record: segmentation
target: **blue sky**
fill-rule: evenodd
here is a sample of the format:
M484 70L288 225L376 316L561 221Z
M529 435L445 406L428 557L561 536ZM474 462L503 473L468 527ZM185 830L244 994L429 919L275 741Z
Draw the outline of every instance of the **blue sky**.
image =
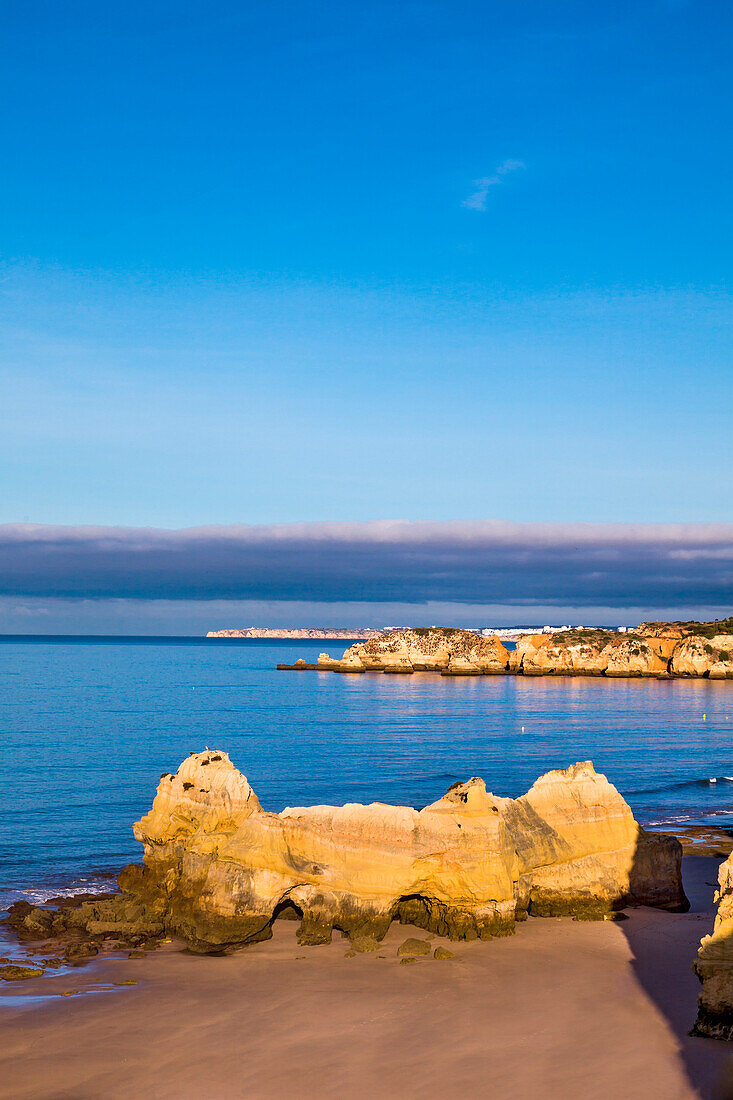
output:
M728 521L733 513L733 490L724 468L733 396L731 353L730 46L733 12L727 2L421 3L39 3L32 1L3 10L0 211L0 523L175 527L379 519L640 522Z

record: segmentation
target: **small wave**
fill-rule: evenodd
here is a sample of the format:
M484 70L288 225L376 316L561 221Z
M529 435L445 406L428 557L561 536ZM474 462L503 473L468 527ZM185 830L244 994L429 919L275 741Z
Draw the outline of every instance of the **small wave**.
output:
M642 822L643 828L654 827L668 826L690 822L700 822L708 818L729 816L733 815L733 809L725 809L711 810L703 808L698 811L685 814L671 815L667 815L661 818Z
M700 815L690 814L684 815L670 816L662 819L649 821L644 823L644 827L653 827L666 826L683 823L697 818Z
M34 905L43 905L51 898L72 897L79 894L102 894L111 892L115 887L115 882L118 871L102 871L85 875L77 875L64 881L50 882L25 886L8 886L0 889L0 909L5 909L15 902L22 900Z
M652 787L640 788L633 790L629 790L629 794L635 795L661 793L669 791L696 788L707 788L718 785L733 784L733 776L722 775L702 778L697 778L678 781L667 784Z

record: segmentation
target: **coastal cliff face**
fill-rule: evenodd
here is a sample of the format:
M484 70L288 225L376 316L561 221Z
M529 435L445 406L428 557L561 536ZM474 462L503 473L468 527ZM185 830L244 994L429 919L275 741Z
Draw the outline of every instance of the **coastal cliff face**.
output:
M572 674L601 675L605 670L606 662L603 657L603 647L592 641L565 639L550 635L534 639L534 644L527 646L517 669L525 675Z
M572 916L597 920L628 904L648 904L676 910L687 907L680 876L682 846L673 838L642 831L619 792L587 762L541 776L525 795L515 800L492 795L479 777L452 786L441 799L421 810L381 804L289 808L278 814L263 811L247 780L222 752L207 751L189 756L175 775L163 774L150 812L134 825L134 835L144 846L144 867L129 867L120 877L121 896L84 902L79 908L54 912L16 903L10 921L21 935L32 938L73 934L132 942L165 934L179 936L194 951L218 954L270 937L273 919L286 914L300 918L299 942L306 944L328 943L335 927L357 944L380 941L393 919L457 939L511 935L516 921L530 916Z
M712 679L733 679L733 633L713 635L710 639L695 634L680 641L674 650L671 660L671 672L677 676L695 677L706 676Z
M526 675L585 675L619 677L664 677L668 675L668 663L677 643L674 638L660 637L644 637L635 633L620 635L614 632L599 630L580 630L544 635L530 635L520 638L509 660L509 671Z
M418 628L390 632L351 646L344 653L341 661L333 661L327 653L319 656L319 665L337 670L376 670L390 672L430 671L451 674L503 674L507 668L509 653L496 636L487 638L467 630L444 628Z
M733 633L730 619L720 623L704 624L643 624L635 631L623 634L601 629L580 629L548 634L521 635L510 653L496 637L486 638L465 630L442 628L415 629L390 632L350 646L339 661L322 652L317 667L324 671L349 672L379 671L388 673L439 672L444 675L520 674L525 676L584 675L615 677L691 677L733 680ZM314 668L302 661L293 666L277 666L285 668Z
M698 1002L698 1014L694 1027L695 1034L728 1040L733 1040L733 854L720 866L718 879L719 885L715 898L718 905L713 932L702 939L694 969L702 983L702 990Z

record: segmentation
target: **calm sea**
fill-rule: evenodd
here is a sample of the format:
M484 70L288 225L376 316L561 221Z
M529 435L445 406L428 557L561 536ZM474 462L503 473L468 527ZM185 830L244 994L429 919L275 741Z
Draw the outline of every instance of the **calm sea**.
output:
M174 771L189 752L209 747L225 750L249 779L265 808L277 811L288 805L378 800L420 807L439 797L453 781L480 774L493 792L517 797L544 771L589 758L624 794L642 823L733 823L733 683L552 678L458 678L278 673L274 666L304 654L312 660L325 643L226 642L197 639L18 640L0 639L0 742L2 746L2 826L0 830L0 909L13 897L38 898L108 885L117 869L142 855L131 833L131 823L149 808L161 772ZM331 654L340 653L346 643L335 643Z

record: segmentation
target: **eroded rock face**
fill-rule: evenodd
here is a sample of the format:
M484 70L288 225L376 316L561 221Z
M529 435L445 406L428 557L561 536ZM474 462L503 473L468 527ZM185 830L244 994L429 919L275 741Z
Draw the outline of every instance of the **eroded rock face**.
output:
M712 679L733 679L733 634L719 634L709 638L697 635L689 636L678 643L673 652L671 662L671 670L674 675L686 677L701 677L706 676Z
M612 631L589 630L547 635L531 635L519 639L515 653L510 656L509 669L527 675L585 675L617 677L651 676L656 677L667 675L668 661L676 643L673 639L645 638L635 635L620 635Z
M508 670L516 674L524 671L525 658L529 667L533 664L539 650L547 646L551 640L549 635L539 634L537 635L523 635L518 638L514 650L509 653Z
M551 635L542 646L530 648L525 652L522 667L523 675L602 675L607 664L602 646L593 643L579 642L567 644L562 641L556 641Z
M681 846L672 838L643 833L617 790L587 762L544 775L518 800L493 796L479 777L452 786L441 799L421 810L382 804L289 808L278 814L263 811L248 782L223 752L205 752L188 757L175 776L163 775L150 812L133 826L136 838L144 845L144 867L129 867L120 877L121 897L86 903L63 918L46 910L16 909L13 924L23 936L44 938L77 929L92 937L126 939L174 934L198 952L226 952L271 936L272 921L281 913L300 917L299 941L305 945L328 942L335 927L356 942L381 939L394 919L455 939L511 935L516 920L528 916L572 915L596 919L628 904L651 904L669 908L686 907L680 876Z
M502 674L507 670L509 653L496 635L489 637L482 637L478 639L478 645L469 646L469 659L475 663L483 674L495 675Z
M668 643L666 647L663 640L657 639L653 640L626 636L620 641L608 646L603 650L602 657L605 661L605 675L611 677L655 677L666 676L668 671L668 657L663 656L665 648L671 648Z
M698 1000L698 1014L694 1027L694 1034L729 1040L733 1040L733 856L729 856L719 869L719 887L715 897L718 907L712 934L703 937L694 968L702 983L702 991Z
M508 652L496 636L486 638L466 630L442 628L427 628L389 632L351 646L344 653L341 661L334 661L325 653L318 662L337 671L348 671L355 668L393 672L432 671L453 674L503 674L506 670L509 658Z

